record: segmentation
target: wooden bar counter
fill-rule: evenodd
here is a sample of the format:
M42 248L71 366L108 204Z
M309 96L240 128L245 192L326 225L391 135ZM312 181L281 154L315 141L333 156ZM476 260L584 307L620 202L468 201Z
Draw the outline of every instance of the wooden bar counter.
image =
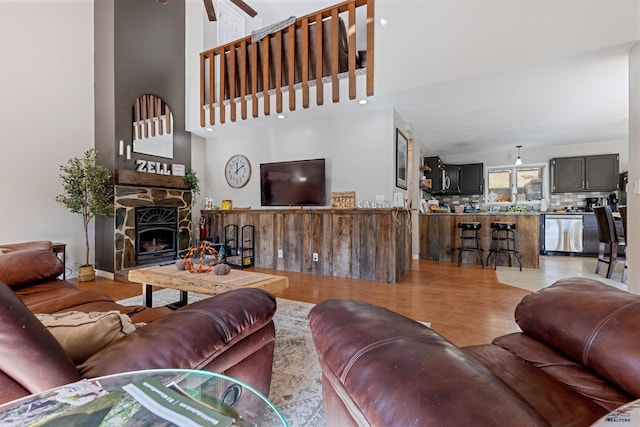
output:
M375 209L309 209L259 209L205 210L200 212L207 220L207 237L222 242L224 238L224 226L235 223L238 227L251 224L255 227L254 266L272 269L392 283L399 281L411 268L411 224L409 211L383 208ZM318 253L318 261L313 260L313 253ZM280 249L284 252L282 258L277 256Z
M478 233L480 237L480 247L484 250L483 255L485 262L489 252L491 237L491 222L511 222L516 224L519 256L524 267L533 268L539 268L540 233L538 213L513 213L501 212L499 213L431 213L419 215L420 251L420 259L450 262L457 262L458 252L456 248L460 246L460 229L456 226L461 222L478 222L482 225ZM477 254L469 252L463 252L462 263L479 263ZM500 255L497 265L508 265L508 258L504 255ZM517 265L514 259L513 265Z

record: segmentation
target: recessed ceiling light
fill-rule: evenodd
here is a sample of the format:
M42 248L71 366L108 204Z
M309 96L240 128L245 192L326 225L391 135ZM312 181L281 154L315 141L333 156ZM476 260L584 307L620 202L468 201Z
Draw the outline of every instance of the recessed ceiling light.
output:
M279 119L284 119L287 117L283 114L278 114L277 117Z
M361 99L357 102L361 105L364 105L368 103L368 100L366 99Z
M206 130L206 131L211 132L215 130L211 127L207 127Z
M389 23L388 22L386 18L381 18L380 17L379 22L381 26L385 26Z

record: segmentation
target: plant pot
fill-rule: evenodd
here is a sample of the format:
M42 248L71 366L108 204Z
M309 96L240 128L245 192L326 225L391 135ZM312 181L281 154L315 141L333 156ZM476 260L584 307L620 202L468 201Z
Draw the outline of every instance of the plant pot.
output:
M78 281L80 282L91 281L95 280L95 271L93 266L91 265L83 265L79 267L78 277Z

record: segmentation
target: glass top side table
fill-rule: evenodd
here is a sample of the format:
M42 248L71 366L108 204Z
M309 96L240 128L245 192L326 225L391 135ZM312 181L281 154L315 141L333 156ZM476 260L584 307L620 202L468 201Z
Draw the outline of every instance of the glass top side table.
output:
M234 420L230 425L242 427L259 426L289 426L275 405L256 389L240 381L224 375L206 371L179 369L155 369L122 373L76 382L0 405L0 425L29 425L56 417L67 416L100 416L99 422L107 422L111 426L123 425L134 418L145 425L153 425L145 417L150 415L122 389L134 384L152 382L178 391L192 400L203 404L215 413ZM97 405L106 406L104 395L119 396L118 404L109 403L108 410ZM124 410L117 405L124 406L123 401L135 403ZM122 418L123 424L118 423L117 412L126 413ZM99 425L93 417L84 425ZM153 416L157 416L158 412L154 412Z

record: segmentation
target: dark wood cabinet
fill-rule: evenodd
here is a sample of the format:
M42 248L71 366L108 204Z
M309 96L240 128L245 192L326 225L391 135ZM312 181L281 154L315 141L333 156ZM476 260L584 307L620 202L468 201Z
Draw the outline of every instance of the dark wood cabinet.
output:
M619 155L615 154L607 155L591 156L585 157L585 173L586 177L585 186L587 191L613 191L618 189L619 185Z
M445 187L443 194L450 195L456 194L460 194L461 191L460 186L460 166L447 164L445 166Z
M604 155L568 157L551 159L550 164L552 183L552 193L574 192L597 191L613 191L618 189L619 161L619 154L606 154Z
M484 176L483 163L478 163L474 164L459 165L459 171L460 193L462 195L466 195L483 194L484 188Z
M425 180L421 180L421 189L430 193L446 195L466 195L483 194L484 188L484 172L483 163L467 164L462 165L444 164L439 156L423 158L423 165L422 169ZM422 183L427 181L431 184L431 188L426 188Z
M441 192L443 188L442 173L444 165L439 157L435 156L431 157L424 157L422 170L424 178L429 182L429 186L422 187L422 189L428 192L432 193L436 193Z

